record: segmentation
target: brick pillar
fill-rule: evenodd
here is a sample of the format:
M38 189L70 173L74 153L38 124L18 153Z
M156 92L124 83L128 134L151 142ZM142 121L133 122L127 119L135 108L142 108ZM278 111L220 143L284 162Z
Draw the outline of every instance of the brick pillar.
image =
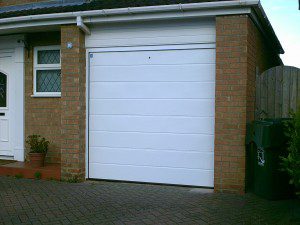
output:
M229 192L244 193L245 189L245 140L247 115L247 51L248 15L242 15L240 16L222 16L216 18L216 31L217 35L216 48L216 115L215 148L215 191L220 192Z
M61 159L61 165L62 179L76 179L83 180L85 177L85 131L86 123L85 125L86 117L86 79L85 42L85 36L79 28L74 25L61 26L61 48L62 58L61 62L62 72L62 93L61 102L62 112L61 116L62 134ZM73 43L73 48L69 49L67 47L68 42Z

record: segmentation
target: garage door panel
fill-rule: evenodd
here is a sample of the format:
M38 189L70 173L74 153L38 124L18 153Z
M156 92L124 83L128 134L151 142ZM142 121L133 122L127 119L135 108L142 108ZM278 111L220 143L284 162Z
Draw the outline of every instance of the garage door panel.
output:
M141 149L113 148L101 147L99 148L91 148L89 158L90 156L90 163L111 164L124 165L143 166L166 167L177 168L200 169L213 169L214 161L213 162L212 152L191 152L168 150L163 151L157 150ZM134 155L134 157L131 156Z
M129 99L134 98L147 99L151 98L158 99L194 99L201 98L199 99L213 98L214 94L215 87L215 83L211 82L204 83L200 82L173 82L169 83L153 82L112 82L114 83L106 82L99 82L97 83L93 82L90 86L90 99Z
M205 186L213 187L214 153L214 126L215 104L215 49L207 49L208 45L203 46L191 45L189 50L185 44L181 46L157 46L149 51L150 47L133 49L127 48L108 49L98 53L93 52L90 61L89 108L89 177L93 178L119 180Z
M127 66L150 65L165 65L201 64L208 64L214 62L215 58L215 51L212 49L201 49L201 54L199 54L199 49L193 49L191 50L175 50L153 51L134 51L122 52L120 55L120 52L104 52L96 54L93 54L93 58L91 59L90 64L92 67L96 65L107 66L120 66L122 65Z
M204 43L205 40L210 41L215 41L215 31L214 27L210 26L204 27L195 34L193 27L184 26L181 30L180 35L178 33L178 25L175 27L170 27L166 28L163 32L158 33L156 29L154 28L143 29L139 32L132 28L127 29L123 29L115 30L105 28L99 32L98 31L99 38L96 40L103 43L110 41L108 40L114 41L119 40L123 42L123 44L126 40L128 45L128 37L131 37L131 40L136 40L145 39L149 40L149 44L162 38L168 38L172 40L168 43L173 43L172 39L177 40L184 37L189 38L198 37L198 41L193 43L198 43L200 38ZM120 35L120 31L122 31L122 35ZM206 38L209 37L209 39ZM148 39L153 39L151 40ZM186 44L186 39L185 42Z
M90 177L99 177L102 179L119 180L123 180L125 179L131 181L159 183L163 183L183 185L189 184L189 185L213 187L213 170L187 169L173 168L151 167L125 166L119 165L105 165L101 164L91 163L90 166ZM139 172L143 170L143 173Z
M104 147L127 148L142 149L165 150L194 151L208 151L212 152L214 147L214 135L202 135L180 134L156 133L125 132L122 133L116 132L90 131L90 136L89 141L90 147Z
M157 133L194 134L209 134L213 135L214 131L214 117L176 117L144 116L112 116L106 115L104 116L94 115L90 117L90 131L101 131L124 132L141 132L150 133L152 132Z
M158 99L147 99L149 100L131 99L92 99L90 102L90 115L128 115L163 116L200 116L207 117L214 116L215 110L215 99L194 99L190 100L184 99L185 100L179 99L166 100Z
M116 66L112 67L108 66L97 66L91 67L91 71L90 82L129 82L154 81L173 82L180 81L185 82L189 81L202 82L213 82L215 79L215 64L201 64L199 65L178 65L166 66L162 65L152 66L154 65L123 67L125 66ZM126 68L126 75L123 73Z
M194 35L179 35L175 37L169 36L152 38L150 37L138 37L130 39L115 38L113 39L100 39L94 40L95 45L99 47L109 47L122 46L120 47L138 45L143 45L146 43L151 46L152 45L159 45L162 43L173 44L178 45L182 44L186 44L187 40L191 43L210 43L215 41L215 35L209 35L201 34L196 36Z

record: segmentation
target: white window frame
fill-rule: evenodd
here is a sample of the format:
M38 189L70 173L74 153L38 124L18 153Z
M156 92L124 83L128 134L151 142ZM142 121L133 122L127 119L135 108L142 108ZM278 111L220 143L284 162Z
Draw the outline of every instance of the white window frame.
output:
M37 75L37 71L40 70L61 70L61 57L60 60L60 64L38 64L38 51L49 50L60 50L60 56L61 54L61 49L59 45L55 45L51 46L43 46L35 47L34 50L34 61L33 80L33 93L32 97L61 97L61 92L37 92L37 79L36 81Z

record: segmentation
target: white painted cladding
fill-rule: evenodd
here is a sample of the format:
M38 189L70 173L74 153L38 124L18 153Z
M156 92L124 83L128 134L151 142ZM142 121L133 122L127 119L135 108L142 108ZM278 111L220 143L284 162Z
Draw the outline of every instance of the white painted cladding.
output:
M215 92L215 52L214 45L165 45L149 47L150 42L142 42L146 47L106 48L93 49L90 54L89 101L89 178L161 183L213 187L214 167L214 124ZM174 31L175 25L166 26L163 22L156 22L152 24L141 25L137 24L127 26L136 27L136 30L126 30L126 26L114 27L101 31L97 28L87 40L88 47L108 46L108 40L108 36L116 46L128 46L132 40L127 42L124 33L131 37L145 35L145 29L151 27L149 40L161 35L171 26ZM183 22L177 22L177 34L192 30L190 34L196 36L200 33L209 30L209 23L211 27L211 42L215 43L215 36L214 23L209 20L194 22L186 22L189 26L185 27ZM112 32L121 42L114 42ZM99 33L103 35L92 37ZM201 23L205 29L202 30Z
M162 45L183 44L216 43L216 37L215 22L214 18L198 18L200 19L188 20L175 20L147 22L139 23L141 22L131 23L105 24L103 25L91 26L91 35L86 36L86 48L107 47L130 46Z

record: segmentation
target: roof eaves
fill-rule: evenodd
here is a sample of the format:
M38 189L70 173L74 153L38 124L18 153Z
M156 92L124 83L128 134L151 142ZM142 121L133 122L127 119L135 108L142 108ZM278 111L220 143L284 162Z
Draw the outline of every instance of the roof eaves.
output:
M142 0L138 1L126 0L95 0L91 1L87 0L52 0L54 1L43 3L39 3L31 4L17 8L11 8L3 7L0 11L0 18L7 18L11 17L16 19L21 16L30 16L44 14L52 14L72 12L91 12L99 10L126 8L136 7L138 8L143 6L145 7L149 6L178 5L183 4L190 5L194 5L188 3L193 3L216 2L223 2L228 1L239 2L240 6L246 5L246 3L251 3L251 7L253 10L258 24L265 37L271 40L272 44L276 49L278 53L283 55L284 51L268 19L265 13L258 0L227 0L223 1L215 0ZM15 11L11 10L14 9Z
M160 5L185 4L192 3L214 2L229 1L235 1L233 0L140 0L136 1L130 0L52 0L52 1L36 3L27 4L15 6L9 6L0 8L0 18L5 18L21 16L30 15L34 15L56 13L62 12L81 11L93 10L106 9L111 9L133 7L151 6Z
M54 0L50 1L37 3L31 3L27 4L10 6L2 7L0 9L0 14L15 13L20 12L24 12L34 10L40 10L52 8L60 8L74 6L78 6L83 5L87 3L87 0Z
M284 54L285 52L274 30L272 25L267 16L260 2L256 7L253 8L255 13L259 20L263 28L266 32L268 36L270 36L271 41L273 46L279 54Z

